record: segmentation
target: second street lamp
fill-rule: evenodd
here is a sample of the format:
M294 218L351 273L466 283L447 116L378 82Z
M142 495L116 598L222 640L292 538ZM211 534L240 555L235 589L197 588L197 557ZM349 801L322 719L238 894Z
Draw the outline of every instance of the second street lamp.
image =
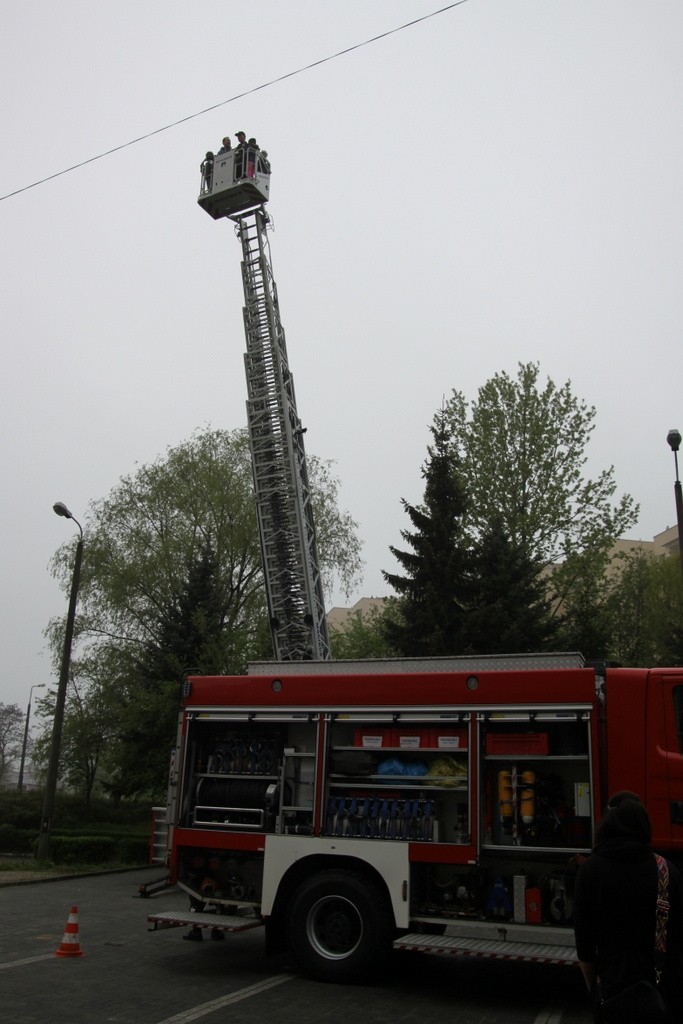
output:
M38 860L48 860L50 849L50 832L55 802L65 703L69 672L77 600L83 551L83 529L63 502L58 502L52 507L56 514L72 520L77 524L80 534L76 549L60 673L56 699L49 761L37 854Z
M674 486L677 521L679 556L682 576L683 574L683 496L679 477L678 462L678 453L682 439L679 431L675 428L670 430L667 436L667 442L674 453L675 465L675 481Z
M31 703L33 690L39 688L45 688L46 684L33 684L30 689L29 700L27 708L21 758L18 781L18 791L21 792L23 788L23 782L25 762L29 729L29 725L31 709Z

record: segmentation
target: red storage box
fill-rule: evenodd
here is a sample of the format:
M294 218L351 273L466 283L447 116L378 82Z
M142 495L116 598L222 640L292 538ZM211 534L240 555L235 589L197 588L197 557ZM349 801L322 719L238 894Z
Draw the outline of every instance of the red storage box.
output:
M391 746L392 732L391 728L380 728L364 727L355 729L354 744L357 747L362 747L368 749L376 749Z
M430 746L431 729L425 728L418 728L413 729L407 728L397 728L392 731L392 740L391 745L396 748L407 750L423 749Z
M548 754L549 750L548 733L527 733L489 733L486 738L486 753L502 755L541 755Z
M449 750L458 750L467 749L468 744L467 729L461 728L445 728L438 727L431 729L430 746L436 749Z

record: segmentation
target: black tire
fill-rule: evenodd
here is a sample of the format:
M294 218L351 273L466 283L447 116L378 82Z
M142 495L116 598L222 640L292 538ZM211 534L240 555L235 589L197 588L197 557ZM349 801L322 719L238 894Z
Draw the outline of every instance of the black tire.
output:
M307 973L320 980L338 982L358 981L377 967L390 951L394 930L393 916L386 892L373 880L359 873L341 870L329 870L313 876L300 885L292 897L289 909L289 943L296 960Z

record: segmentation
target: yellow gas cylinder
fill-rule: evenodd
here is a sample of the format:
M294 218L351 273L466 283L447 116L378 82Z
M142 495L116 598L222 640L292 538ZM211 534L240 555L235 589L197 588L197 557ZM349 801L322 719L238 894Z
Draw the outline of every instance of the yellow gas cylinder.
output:
M535 816L535 790L534 788L536 776L534 771L529 770L522 772L521 778L522 790L521 788L520 807L521 816L524 824L531 824Z
M501 770L498 774L498 796L500 820L504 823L509 824L512 820L514 815L513 806L512 772L508 770Z

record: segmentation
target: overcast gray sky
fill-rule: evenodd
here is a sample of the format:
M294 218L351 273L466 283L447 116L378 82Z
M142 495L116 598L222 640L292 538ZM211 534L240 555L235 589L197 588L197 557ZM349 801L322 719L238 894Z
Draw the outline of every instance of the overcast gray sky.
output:
M530 360L598 408L589 471L614 464L620 492L631 492L642 507L636 536L647 538L674 522L673 459L664 439L670 426L683 427L681 411L683 4L676 0L470 0L462 5L0 202L3 373L2 390L2 701L25 705L31 684L54 681L42 634L48 619L65 611L66 600L47 570L51 555L76 529L51 511L60 499L85 523L89 501L105 496L118 480L207 424L234 429L245 423L240 252L230 222L214 222L196 206L202 154L242 128L270 152L272 251L281 309L308 450L336 462L344 506L359 521L367 571L356 597L387 593L380 570L396 568L388 548L407 524L399 499L420 500L429 424L444 395L457 387L471 398L490 375ZM0 7L1 195L439 9L439 0L203 0L116 0L112 3L34 0Z

